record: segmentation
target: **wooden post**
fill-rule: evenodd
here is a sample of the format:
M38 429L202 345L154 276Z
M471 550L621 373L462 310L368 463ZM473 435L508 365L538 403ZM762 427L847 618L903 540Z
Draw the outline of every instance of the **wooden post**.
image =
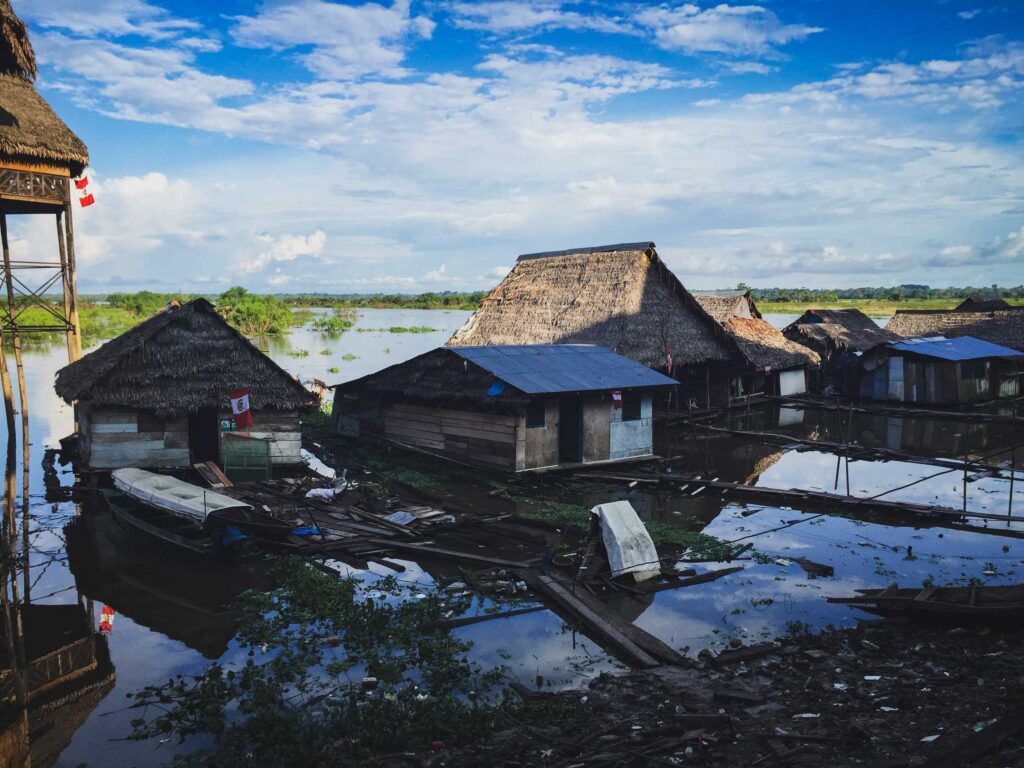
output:
M22 436L25 456L23 458L26 467L28 462L29 440L28 407L27 388L25 382L21 339L16 318L17 311L10 255L6 213L0 213L0 246L2 246L2 254L9 315L11 326L19 391L22 427Z
M71 292L65 236L62 221L62 211L58 211L55 216L59 255L61 268L62 279L64 316L71 326L72 309L74 305ZM77 339L79 329L75 327L69 329L66 333L66 339L69 363L77 360L80 355L80 343Z
M6 359L4 334L0 331L0 386L3 394L8 436L7 446L8 462L14 462L16 434L13 401L13 392Z
M968 466L969 456L966 452L964 458L963 481L963 511L966 516L967 510L967 493L968 471Z
M81 340L81 330L77 306L78 302L75 253L74 246L74 235L71 204L70 200L65 203L64 220L66 235L66 276L65 280L69 296L69 304L66 317L73 328L70 334L71 338L69 345L69 358L74 357L68 361L73 362L81 358L82 351Z
M1012 510L1014 490L1016 457L1016 444L1014 444L1011 449L1010 475L1010 479L1008 503L1008 517L1012 516Z

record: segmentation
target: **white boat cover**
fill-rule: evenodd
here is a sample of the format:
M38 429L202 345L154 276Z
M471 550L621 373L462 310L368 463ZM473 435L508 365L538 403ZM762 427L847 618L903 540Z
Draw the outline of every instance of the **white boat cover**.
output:
M633 574L634 580L640 582L656 576L660 573L660 566L656 549L650 535L629 501L617 501L595 506L591 510L599 519L604 544L613 576L629 573Z
M145 504L176 514L203 521L212 512L232 508L243 508L252 509L251 505L217 492L187 483L171 476L157 474L145 470L133 468L114 469L111 474L116 488L127 495Z

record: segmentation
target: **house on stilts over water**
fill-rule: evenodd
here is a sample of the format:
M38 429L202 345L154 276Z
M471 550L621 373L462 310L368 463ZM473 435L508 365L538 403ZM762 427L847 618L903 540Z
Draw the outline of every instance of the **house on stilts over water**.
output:
M948 339L940 336L892 341L879 345L865 353L861 359L860 393L864 398L922 405L958 405L1015 396L1021 393L1021 379L1024 375L1024 353L968 336Z
M885 328L898 336L906 338L917 338L941 335L948 338L968 336L1024 352L1024 306L1008 306L1003 308L996 304L980 301L970 303L966 301L954 310L898 310ZM984 310L977 310L978 305L990 307Z
M449 346L583 343L600 345L678 380L677 403L698 408L730 405L729 389L732 378L747 369L743 353L724 326L713 319L661 260L652 241L522 255L502 282L492 290L466 324L447 341Z
M675 388L675 380L600 346L579 344L541 344L444 347L336 387L333 411L334 431L352 437L376 437L500 471L516 472L560 466L619 461L653 455L652 413L654 394Z
M803 345L820 356L821 364L820 387L834 393L856 394L860 357L864 352L886 342L898 340L899 336L881 327L863 312L856 309L808 309L796 320L781 330L786 338Z
M198 462L215 461L237 477L269 475L275 466L301 463L300 409L316 406L317 398L230 325L206 299L196 299L178 307L176 303L57 372L55 388L59 397L74 405L79 426L79 459L86 469L103 470L125 467L180 468ZM252 424L233 418L231 394L247 393Z
M737 352L738 364L728 371L728 389L730 403L745 402L765 396L804 394L810 387L810 378L819 368L820 358L817 353L787 338L776 328L763 319L749 291L715 291L711 292L694 292L694 297L704 310L724 328Z

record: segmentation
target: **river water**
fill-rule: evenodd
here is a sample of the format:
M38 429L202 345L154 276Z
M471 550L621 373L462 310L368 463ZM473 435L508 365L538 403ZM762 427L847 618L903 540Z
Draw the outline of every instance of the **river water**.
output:
M181 747L172 742L125 741L136 713L127 694L177 674L198 674L212 658L229 665L245 657L232 638L234 625L228 604L243 589L259 583L260 575L241 569L183 567L120 539L101 506L84 490L76 503L65 497L76 478L66 469L44 477L43 453L72 431L72 412L53 392L54 374L65 362L62 345L30 347L25 360L30 416L30 457L26 467L19 459L12 500L21 539L27 521L30 568L21 585L36 605L66 605L92 599L97 623L104 604L115 610L111 631L105 633L116 677L57 711L63 727L39 738L40 765L156 765L168 760ZM669 644L692 653L737 639L754 641L804 629L854 624L859 614L845 607L827 604L824 597L897 582L902 585L1018 582L1024 561L1021 525L976 520L977 530L916 526L738 502L676 489L656 492L610 484L555 491L574 503L586 505L627 497L643 517L732 540L747 536L763 557L743 561L744 571L700 587L662 592L640 603L627 599L617 608ZM677 471L709 471L717 477L775 487L832 490L865 496L936 475L887 497L959 507L965 502L962 474L904 461L843 461L825 452L795 450L726 435L695 437L686 427L660 434L658 449ZM259 342L282 367L304 379L319 378L331 384L352 379L440 346L470 313L457 311L361 310L355 329L331 338L305 327L282 337ZM756 427L798 438L836 440L848 434L861 444L938 457L992 456L1020 439L1020 428L996 424L859 415L846 422L835 411L770 407L738 415L731 426ZM585 637L569 630L554 614L543 612L463 628L458 634L474 643L472 657L485 665L507 665L513 674L531 683L539 673L553 686L574 685L603 670L620 666ZM983 476L967 484L966 504L973 511L1004 514L1010 501L1008 480ZM811 579L792 561L796 556L835 566L835 577ZM438 573L408 561L402 579L429 585ZM420 333L391 333L392 326L436 329ZM371 580L386 572L370 570L363 576ZM788 319L774 316L768 319L781 327ZM469 479L465 492L480 492Z

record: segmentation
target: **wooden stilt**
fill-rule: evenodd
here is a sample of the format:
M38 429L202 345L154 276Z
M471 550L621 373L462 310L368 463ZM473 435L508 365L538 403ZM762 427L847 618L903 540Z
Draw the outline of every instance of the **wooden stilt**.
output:
M1008 507L1007 516L1012 517L1012 511L1014 491L1016 456L1016 445L1014 445L1011 450L1010 475L1010 480L1008 500Z
M69 362L74 362L81 358L82 353L81 336L81 327L79 321L76 267L76 260L74 246L74 234L70 200L65 204L64 221L66 236L66 269L64 281L69 295L69 301L66 317L73 329L69 334Z
M62 212L58 211L55 216L58 246L62 279L64 317L70 320L73 306L69 277L67 253L62 218ZM73 362L79 355L79 344L76 340L76 334L81 330L76 327L69 328L66 334L66 339L69 362Z

